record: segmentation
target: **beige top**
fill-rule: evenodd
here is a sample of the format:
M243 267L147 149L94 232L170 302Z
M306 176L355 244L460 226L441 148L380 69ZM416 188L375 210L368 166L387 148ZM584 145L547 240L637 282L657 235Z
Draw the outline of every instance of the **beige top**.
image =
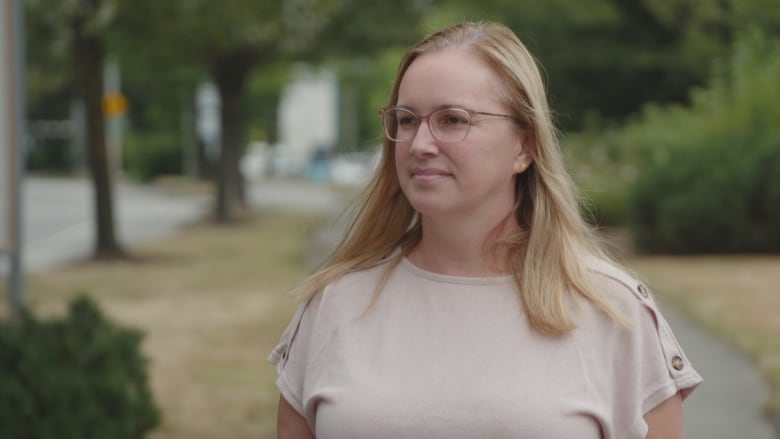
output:
M318 439L381 438L645 438L647 430L643 415L679 390L685 396L702 381L685 356L645 287L613 266L598 261L593 268L603 279L602 286L618 310L632 322L632 329L626 329L589 305L580 307L575 316L578 328L564 337L543 337L529 328L511 276L491 278L453 277L426 272L404 259L393 271L375 305L366 313L375 284L388 263L344 276L300 307L269 359L278 369L277 384L284 398L305 418Z

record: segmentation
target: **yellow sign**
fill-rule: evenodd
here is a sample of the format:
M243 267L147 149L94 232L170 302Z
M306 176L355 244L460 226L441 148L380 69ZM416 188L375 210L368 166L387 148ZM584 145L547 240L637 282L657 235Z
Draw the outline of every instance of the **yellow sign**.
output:
M118 92L113 92L104 95L102 103L103 112L106 117L115 117L124 115L128 106L128 102L125 96Z

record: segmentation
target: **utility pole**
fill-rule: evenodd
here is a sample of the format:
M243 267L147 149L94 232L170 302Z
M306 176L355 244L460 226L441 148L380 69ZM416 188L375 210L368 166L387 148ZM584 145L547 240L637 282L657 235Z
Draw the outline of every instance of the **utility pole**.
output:
M0 254L7 262L8 267L9 305L13 315L18 316L23 305L24 276L22 246L23 237L22 204L22 184L24 173L24 92L23 37L22 0L8 0L0 3L0 190Z

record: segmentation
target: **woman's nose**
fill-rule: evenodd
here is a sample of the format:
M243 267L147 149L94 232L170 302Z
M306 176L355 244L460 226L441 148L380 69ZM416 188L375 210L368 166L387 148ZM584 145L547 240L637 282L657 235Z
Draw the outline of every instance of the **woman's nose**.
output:
M414 137L409 142L409 149L411 154L422 156L438 155L438 148L436 140L433 136L428 120L421 120Z

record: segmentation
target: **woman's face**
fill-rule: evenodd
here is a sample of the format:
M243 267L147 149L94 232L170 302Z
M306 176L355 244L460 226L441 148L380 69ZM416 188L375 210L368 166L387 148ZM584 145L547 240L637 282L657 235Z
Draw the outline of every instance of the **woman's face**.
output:
M522 132L511 118L474 114L467 137L458 143L444 143L434 138L429 128L429 118L421 121L413 138L405 142L395 142L395 160L401 188L412 205L421 215L443 219L485 214L506 215L513 208L515 201L515 177L531 159ZM508 114L510 110L498 100L499 79L489 66L474 52L466 49L454 48L425 54L414 60L403 77L399 89L397 106L409 109L418 115L424 116L443 108L456 107L475 111Z

